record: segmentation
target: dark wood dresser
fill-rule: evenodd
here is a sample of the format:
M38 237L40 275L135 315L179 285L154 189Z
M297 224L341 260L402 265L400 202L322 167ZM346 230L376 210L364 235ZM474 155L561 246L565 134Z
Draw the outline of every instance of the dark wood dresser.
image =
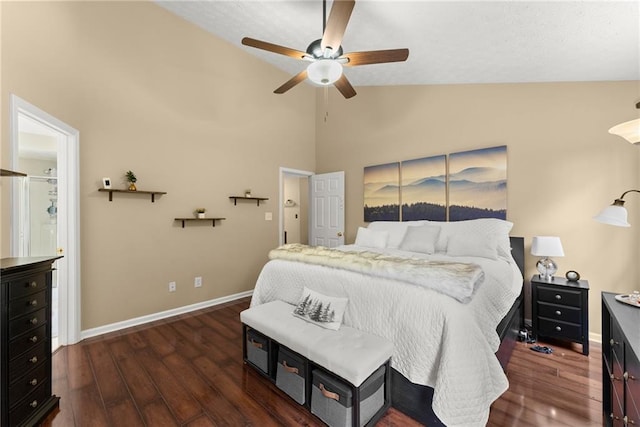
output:
M51 323L52 263L61 257L39 257L5 258L0 260L1 289L0 298L1 305L0 312L0 426L31 426L36 425L53 410L58 407L59 398L52 394L51 373Z
M640 425L640 308L633 307L616 301L614 293L602 292L602 358L604 426L623 426Z

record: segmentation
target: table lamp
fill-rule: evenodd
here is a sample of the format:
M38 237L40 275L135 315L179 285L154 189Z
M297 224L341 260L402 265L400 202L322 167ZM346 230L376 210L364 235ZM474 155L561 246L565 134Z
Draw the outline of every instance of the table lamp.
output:
M559 237L553 236L535 236L533 239L531 249L531 255L544 257L538 261L536 265L541 280L552 281L553 277L557 270L557 264L551 259L548 257L560 257L564 256L562 245Z

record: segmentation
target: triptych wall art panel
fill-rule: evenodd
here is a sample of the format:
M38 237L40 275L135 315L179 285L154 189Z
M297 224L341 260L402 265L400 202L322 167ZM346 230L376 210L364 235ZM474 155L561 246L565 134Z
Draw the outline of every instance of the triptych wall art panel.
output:
M400 195L399 187L400 171L400 163L396 162L386 164L364 167L364 217L366 222L379 221L399 221Z
M379 221L410 221L414 220L455 221L482 218L493 218L506 219L507 197L507 156L506 145L469 151L416 159L394 163L364 167L364 222Z

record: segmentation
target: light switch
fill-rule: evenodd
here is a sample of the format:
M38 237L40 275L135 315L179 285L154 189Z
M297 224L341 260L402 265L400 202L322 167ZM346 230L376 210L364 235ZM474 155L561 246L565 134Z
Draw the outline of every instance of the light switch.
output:
M267 221L271 221L273 218L272 212L265 212L265 220Z

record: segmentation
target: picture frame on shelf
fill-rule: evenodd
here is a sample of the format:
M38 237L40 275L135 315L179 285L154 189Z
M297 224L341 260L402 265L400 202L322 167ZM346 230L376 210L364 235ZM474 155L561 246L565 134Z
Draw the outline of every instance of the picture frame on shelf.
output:
M103 177L102 182L103 180L103 188L106 189L111 189L112 184L111 183L111 179L108 177Z

